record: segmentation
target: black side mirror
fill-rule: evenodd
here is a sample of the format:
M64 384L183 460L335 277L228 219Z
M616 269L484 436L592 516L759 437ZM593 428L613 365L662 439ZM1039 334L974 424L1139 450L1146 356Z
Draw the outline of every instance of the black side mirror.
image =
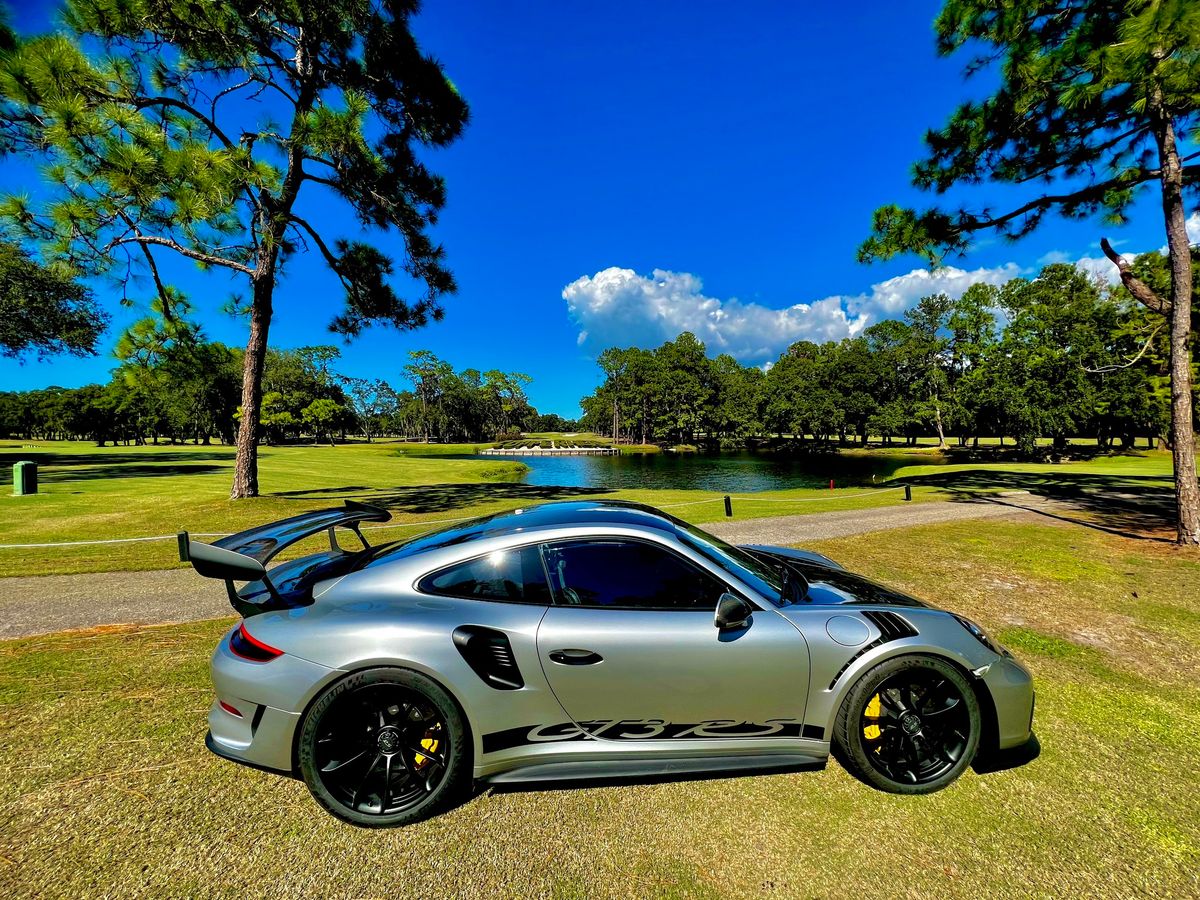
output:
M733 630L748 627L754 608L745 600L731 593L723 593L719 599L716 610L714 624L719 630Z

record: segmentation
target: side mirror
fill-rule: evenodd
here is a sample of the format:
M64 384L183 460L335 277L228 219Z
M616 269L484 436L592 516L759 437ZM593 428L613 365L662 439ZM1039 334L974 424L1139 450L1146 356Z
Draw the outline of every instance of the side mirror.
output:
M748 627L753 610L752 606L745 600L731 593L723 593L719 599L716 610L714 624L719 630L734 630Z

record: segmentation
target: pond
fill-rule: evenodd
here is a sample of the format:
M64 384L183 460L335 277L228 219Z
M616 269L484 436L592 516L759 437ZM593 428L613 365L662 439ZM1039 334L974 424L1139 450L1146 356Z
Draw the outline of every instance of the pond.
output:
M522 480L529 485L551 486L701 490L734 493L827 486L832 478L838 487L870 485L873 477L883 481L901 467L937 462L928 454L905 453L865 454L828 453L788 457L742 451L698 454L669 453L615 456L508 457L521 461L531 469Z

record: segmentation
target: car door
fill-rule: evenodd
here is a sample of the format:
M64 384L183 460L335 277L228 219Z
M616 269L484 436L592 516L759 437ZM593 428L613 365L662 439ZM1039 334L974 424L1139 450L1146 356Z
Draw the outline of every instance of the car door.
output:
M555 601L538 626L537 644L544 671L555 695L576 725L595 738L615 740L801 737L808 686L808 652L800 631L773 609L755 609L746 627L722 632L713 624L717 600L729 587L709 571L667 546L646 540L607 538L565 541L542 546Z

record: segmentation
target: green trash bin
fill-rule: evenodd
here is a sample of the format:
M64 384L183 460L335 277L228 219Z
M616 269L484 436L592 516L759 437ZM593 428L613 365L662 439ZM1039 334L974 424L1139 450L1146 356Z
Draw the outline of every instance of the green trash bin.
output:
M13 492L15 496L31 495L38 493L37 468L37 463L33 461L19 461L13 467Z

